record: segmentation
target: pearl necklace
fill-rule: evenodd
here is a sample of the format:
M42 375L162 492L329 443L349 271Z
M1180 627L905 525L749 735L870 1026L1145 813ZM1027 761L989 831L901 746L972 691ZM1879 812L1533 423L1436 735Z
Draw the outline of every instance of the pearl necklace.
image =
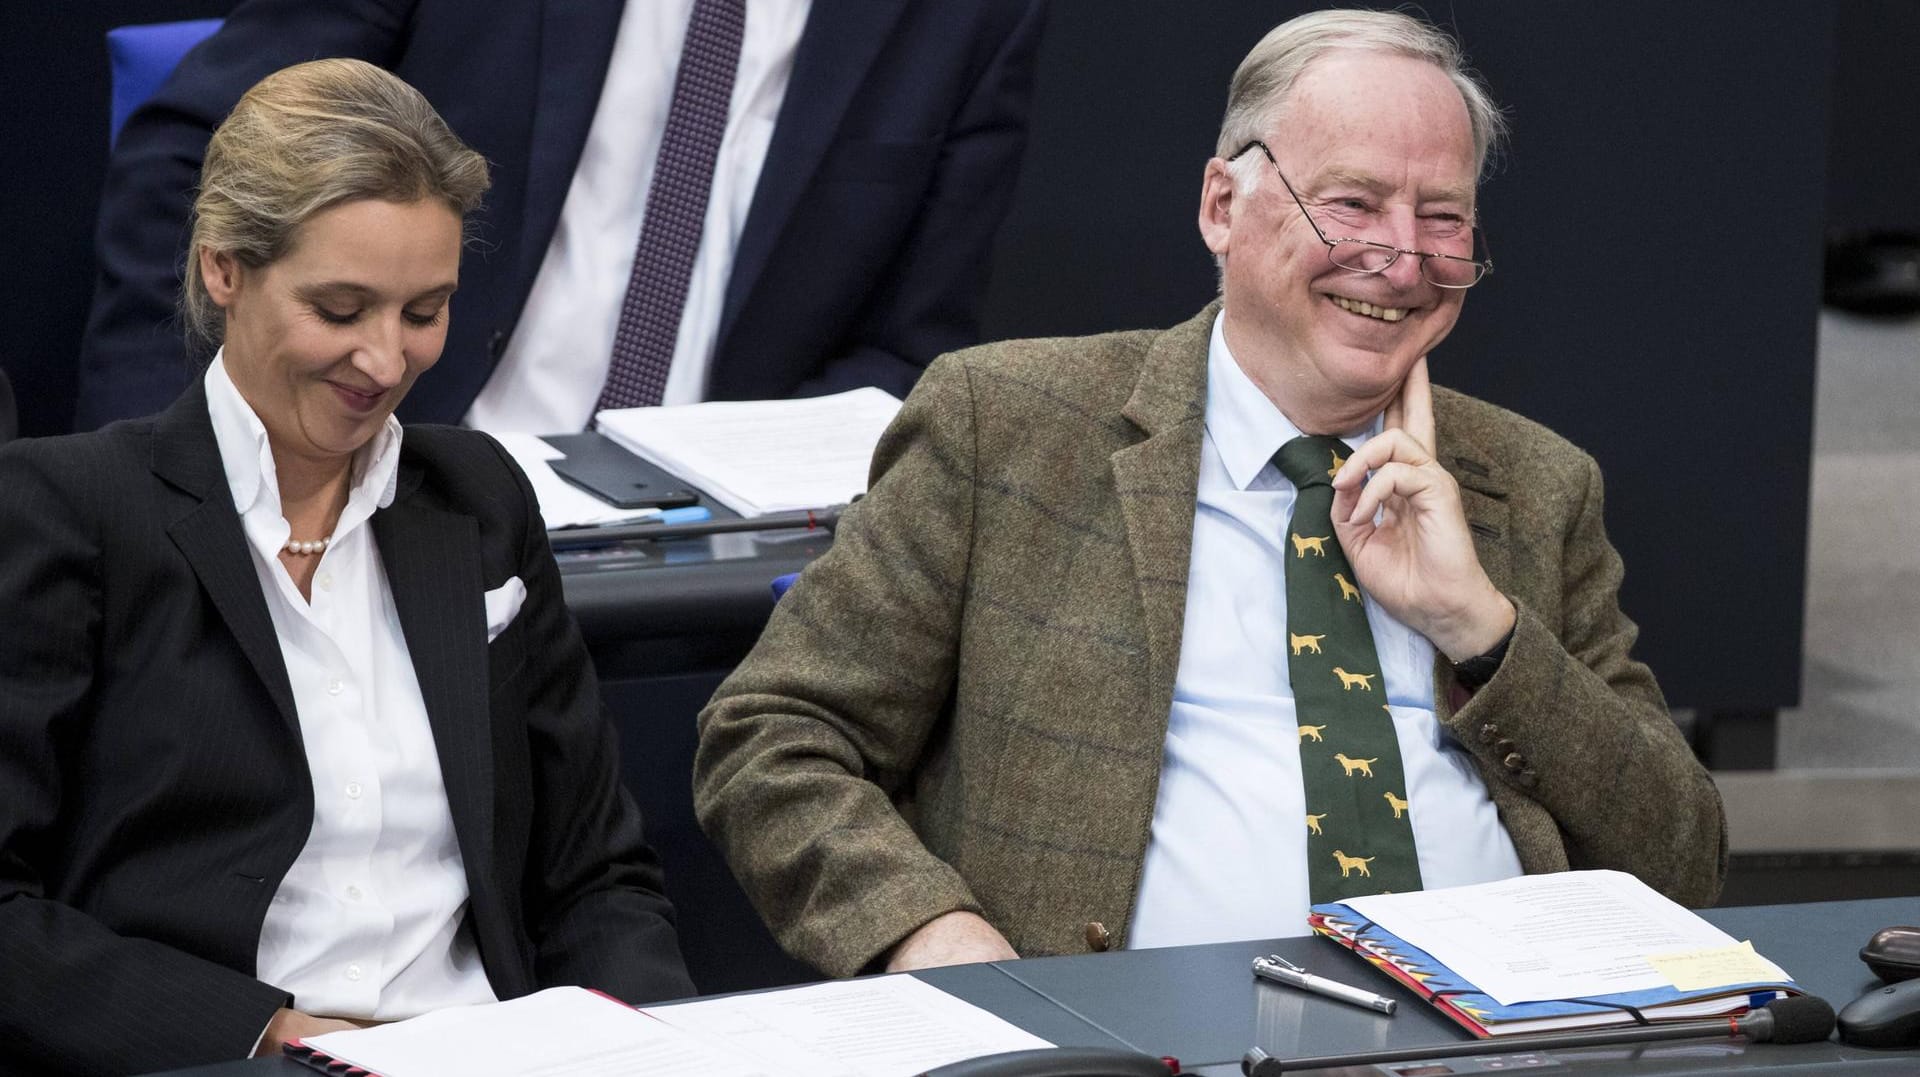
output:
M286 553L297 555L311 555L323 553L330 544L332 536L328 535L313 541L302 541L290 540L284 544L283 549Z

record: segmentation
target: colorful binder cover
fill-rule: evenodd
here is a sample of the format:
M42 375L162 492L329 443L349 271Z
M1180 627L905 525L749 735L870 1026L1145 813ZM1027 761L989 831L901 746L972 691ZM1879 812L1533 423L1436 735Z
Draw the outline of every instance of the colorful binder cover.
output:
M1781 996L1804 993L1791 981L1732 985L1696 992L1660 988L1601 995L1587 998L1501 1004L1422 951L1366 919L1342 902L1313 905L1308 922L1313 931L1355 952L1476 1036L1484 1038L1565 1030L1633 1025L1738 1015Z
M315 1048L299 1040L282 1045L285 1056L309 1067L337 1077L382 1077L382 1075L333 1058L326 1052Z

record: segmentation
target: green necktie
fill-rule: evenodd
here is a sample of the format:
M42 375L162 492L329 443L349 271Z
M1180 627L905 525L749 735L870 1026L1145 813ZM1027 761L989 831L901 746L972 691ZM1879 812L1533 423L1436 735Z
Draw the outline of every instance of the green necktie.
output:
M1331 526L1332 478L1351 451L1343 441L1333 437L1303 436L1286 443L1273 458L1277 467L1298 489L1285 552L1289 673L1295 698L1307 816L1310 895L1315 904L1386 892L1404 892L1422 889L1399 749L1363 597Z

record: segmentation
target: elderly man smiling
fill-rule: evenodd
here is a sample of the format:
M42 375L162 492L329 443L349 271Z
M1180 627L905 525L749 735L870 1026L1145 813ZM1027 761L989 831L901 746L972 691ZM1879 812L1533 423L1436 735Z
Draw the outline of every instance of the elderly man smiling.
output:
M1675 730L1652 674L1629 654L1637 630L1617 606L1622 564L1604 534L1600 476L1592 459L1538 424L1428 383L1467 294L1493 269L1476 223L1476 185L1501 117L1447 35L1403 14L1325 10L1287 22L1259 42L1236 71L1216 155L1203 169L1198 228L1220 265L1222 301L1173 329L992 345L946 356L930 369L875 457L872 491L777 611L761 643L704 712L695 788L701 818L786 947L835 975L1038 954L1301 934L1310 902L1581 867L1626 869L1685 904L1711 903L1724 876L1724 821L1716 789Z

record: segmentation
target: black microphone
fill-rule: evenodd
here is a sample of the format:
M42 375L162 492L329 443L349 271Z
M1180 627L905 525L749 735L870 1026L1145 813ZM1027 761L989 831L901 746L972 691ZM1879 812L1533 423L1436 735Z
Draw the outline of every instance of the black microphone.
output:
M1305 1070L1451 1057L1532 1052L1668 1040L1716 1037L1743 1037L1752 1042L1801 1043L1826 1040L1835 1028L1835 1013L1829 1002L1814 996L1796 996L1777 999L1739 1017L1697 1020L1658 1025L1579 1031L1531 1036L1498 1037L1438 1045L1278 1060L1256 1046L1244 1055L1241 1068L1246 1077L1271 1077Z

